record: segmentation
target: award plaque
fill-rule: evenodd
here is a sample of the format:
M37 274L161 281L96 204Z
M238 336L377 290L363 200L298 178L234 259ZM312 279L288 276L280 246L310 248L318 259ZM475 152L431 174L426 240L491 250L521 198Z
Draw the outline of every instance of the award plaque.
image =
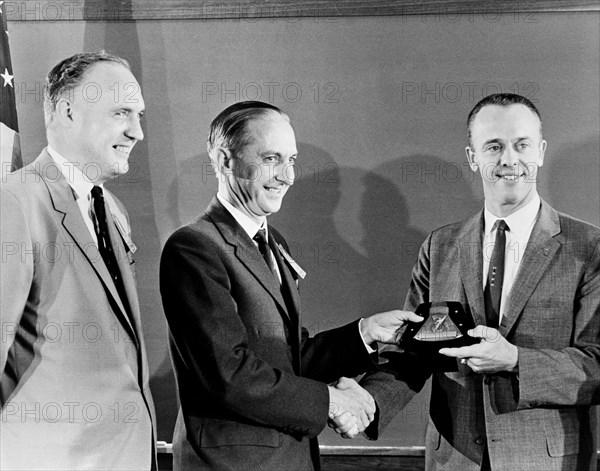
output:
M399 341L399 346L407 351L430 354L437 353L441 348L452 347L459 347L478 343L479 339L468 336L467 331L475 327L472 317L467 315L461 303L449 301L445 302L424 303L418 306L415 312L425 319L420 323L409 323Z
M478 343L479 339L468 336L468 330L474 328L474 323L470 315L466 313L461 302L442 302L424 303L418 306L415 312L424 318L423 322L408 324L397 345L387 345L380 349L380 369L396 374L396 378L417 377L420 373L458 371L457 359L439 354L440 348L453 347L459 347Z

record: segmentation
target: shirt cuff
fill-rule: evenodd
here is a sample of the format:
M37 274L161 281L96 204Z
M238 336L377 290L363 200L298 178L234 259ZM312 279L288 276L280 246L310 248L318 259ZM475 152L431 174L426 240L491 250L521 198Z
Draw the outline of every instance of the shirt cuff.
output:
M375 353L378 351L377 350L373 348L365 342L361 332L361 323L363 322L364 318L361 318L358 324L359 334L364 345L366 349L369 354Z

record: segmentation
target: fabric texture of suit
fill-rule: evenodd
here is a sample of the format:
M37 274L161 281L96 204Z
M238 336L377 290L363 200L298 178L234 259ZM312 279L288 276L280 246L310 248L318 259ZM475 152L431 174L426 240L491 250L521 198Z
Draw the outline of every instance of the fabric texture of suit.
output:
M2 261L1 266L1 303L2 341L0 351L0 403L2 410L0 425L1 469L104 470L149 470L154 450L154 408L149 388L147 363L140 326L140 314L131 257L112 219L109 224L110 235L128 299L121 299L78 208L73 191L48 153L44 150L35 162L6 177L2 185L1 208ZM113 197L124 220L120 223L128 228L124 206Z
M160 277L163 303L170 330L171 354L176 375L181 407L174 435L174 469L257 470L310 470L319 468L317 436L327 423L329 396L326 384L343 376L356 376L374 365L360 337L357 322L310 338L301 326L299 297L295 272L282 257L278 244L287 249L284 239L269 225L269 243L281 273L282 283L273 275L254 243L230 213L215 198L205 213L193 223L178 230L168 239L162 255Z
M581 470L596 469L596 409L591 405L600 403L600 229L558 212L543 202L507 303L498 332L518 348L518 373L477 374L465 365L457 364L458 372L433 373L429 421L426 439L426 470L480 470L486 446L492 470ZM482 252L483 212L464 222L443 227L430 234L422 246L415 266L405 308L413 311L421 302L459 301L467 307L476 324L486 324L482 284ZM361 384L374 395L380 411L380 427L385 426L397 411L407 403L429 375L422 364L404 372L400 364L396 382L383 372L368 376Z

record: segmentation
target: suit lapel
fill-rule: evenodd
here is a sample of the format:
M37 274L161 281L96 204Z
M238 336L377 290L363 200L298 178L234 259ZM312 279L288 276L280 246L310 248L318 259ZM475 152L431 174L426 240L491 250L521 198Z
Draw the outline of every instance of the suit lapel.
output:
M501 334L505 336L509 333L535 289L544 273L562 244L553 237L560 233L560 225L557 212L542 200L542 204L538 218L534 226L523 256L517 275L507 299L502 321L499 329Z
M234 253L239 260L274 299L280 307L285 316L286 321L290 320L287 308L282 295L279 282L268 267L258 249L248 235L237 222L233 216L223 207L215 196L207 209L206 214L217 228L227 243L233 247Z
M271 233L274 231L269 231L269 244L278 265L282 280L281 290L287 302L288 309L288 313L291 322L290 333L291 343L293 354L293 366L296 374L300 375L301 369L301 339L300 316L300 299L295 280L287 263L283 259L277 246L277 242Z
M129 328L129 332L137 346L141 337L139 313L139 308L135 283L124 243L119 233L114 221L111 209L105 198L105 211L108 219L107 223L111 242L127 298L126 300L121 300L117 293L117 300L121 301L119 306L123 315L124 326ZM118 293L111 277L112 285Z
M103 284L108 294L114 302L116 315L133 339L137 339L115 285L98 250L96 243L93 239L82 217L72 189L62 175L57 179L50 180L45 178L46 171L39 173L40 177L44 180L49 192L54 209L62 216L62 225L86 258ZM47 169L57 165L45 150L36 161L41 169Z
M467 302L476 325L480 324L485 325L485 313L482 283L483 269L483 256L482 251L483 239L483 212L482 212L468 220L459 241L460 247L460 265L459 270L466 296Z
M270 230L269 237L269 243L271 250L273 253L282 278L282 290L284 290L289 300L291 305L288 306L288 312L291 318L297 321L299 319L300 309L300 299L295 280L287 263L283 259L281 255L277 240L273 236Z

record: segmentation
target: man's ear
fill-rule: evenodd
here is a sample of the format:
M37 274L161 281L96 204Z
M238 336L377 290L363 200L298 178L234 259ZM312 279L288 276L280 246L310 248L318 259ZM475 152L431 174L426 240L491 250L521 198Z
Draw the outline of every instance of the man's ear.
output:
M55 115L60 123L64 126L69 127L73 126L73 107L72 103L64 99L60 99L57 104L56 107Z
M467 159L470 167L473 172L477 172L478 170L478 164L475 160L475 154L469 145L465 149Z
M538 167L542 167L544 162L545 153L547 148L547 141L542 139L540 143L540 149L539 147L540 155L540 161L538 165Z
M226 148L220 147L216 149L216 158L218 169L222 174L226 174L232 172L233 160L233 156L231 151Z

